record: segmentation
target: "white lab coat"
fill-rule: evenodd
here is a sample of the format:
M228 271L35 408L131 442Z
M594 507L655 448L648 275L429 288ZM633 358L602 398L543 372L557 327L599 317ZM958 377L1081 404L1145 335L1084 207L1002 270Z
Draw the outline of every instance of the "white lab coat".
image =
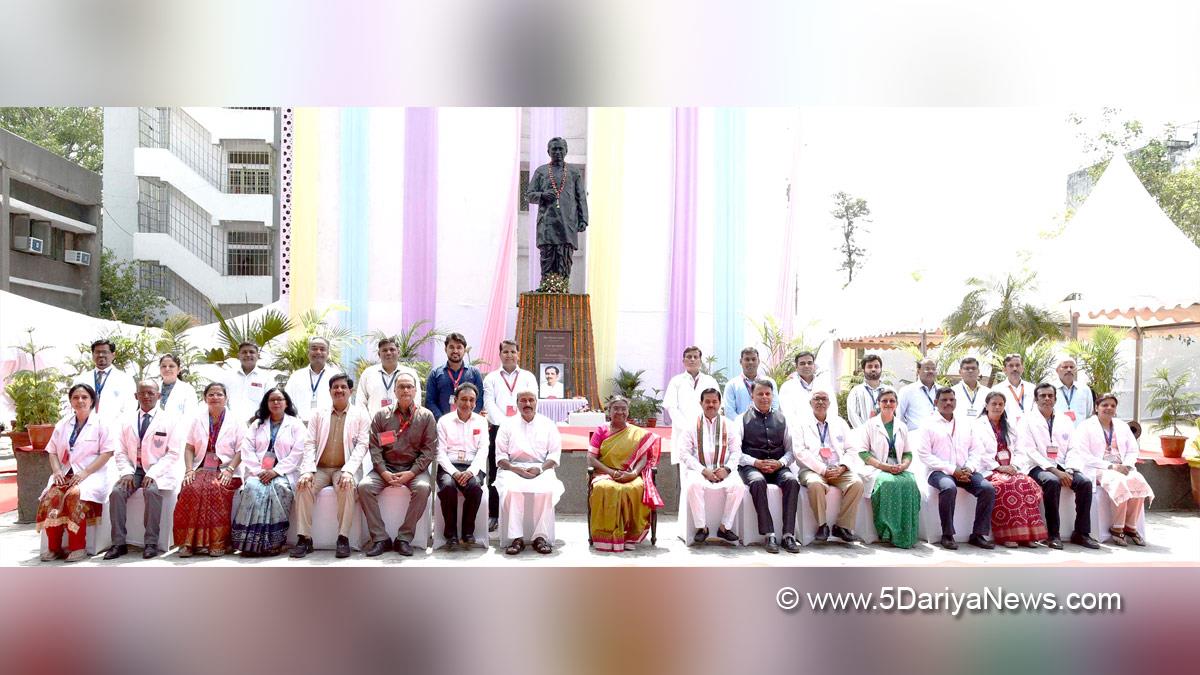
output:
M178 422L179 418L170 411L156 407L152 410L153 416L143 438L139 439L137 432L141 410L125 414L119 422L120 446L113 459L118 477L135 474L139 446L142 452L143 466L146 473L162 491L178 490L183 474L182 449L183 439Z
M77 473L85 469L100 455L106 453L116 453L119 449L119 435L107 420L93 412L80 430L73 451L70 451L70 437L74 427L75 415L74 410L57 423L45 451L56 455L66 471L67 464ZM102 504L106 502L116 477L113 461L108 461L95 473L83 480L80 486L80 499ZM42 496L54 485L54 476L52 472ZM69 455L67 461L63 461L64 455Z
M274 450L277 461L273 471L287 478L293 489L298 481L307 434L305 426L297 417L285 414L276 435ZM270 445L270 421L265 421L251 423L244 436L240 447L242 476L246 480L256 477L264 471L262 462Z

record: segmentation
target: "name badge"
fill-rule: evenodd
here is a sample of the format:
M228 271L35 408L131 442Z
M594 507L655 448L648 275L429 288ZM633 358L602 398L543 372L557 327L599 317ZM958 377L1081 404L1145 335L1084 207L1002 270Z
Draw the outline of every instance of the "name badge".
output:
M1007 465L1011 458L1011 453L1007 450L1001 450L996 453L996 457L997 461L1003 465Z
M977 410L973 407L968 407L967 411L966 412L967 416L974 417L978 415Z
M1067 410L1069 411L1065 411L1066 416L1074 422L1075 420L1076 422L1076 413L1071 410Z
M1055 445L1051 445L1046 448L1046 452L1047 458L1055 458L1058 453L1058 447Z
M317 397L314 393L310 401L310 408L316 408L318 401Z
M276 458L273 454L269 454L263 457L262 466L263 470L271 470L275 467L276 463Z
M830 447L822 447L819 451L819 455L827 465L831 466L836 463L836 457Z
M1118 456L1112 453L1107 453L1102 457L1105 461L1111 464L1119 464L1120 460Z
M516 415L516 408L511 405L507 405L505 411L505 415L509 417Z
M388 407L392 405L393 401L390 399L385 398L381 400L380 406L383 407Z
M260 382L251 382L250 385L252 387L262 388L264 385Z
M875 410L872 410L869 415L869 418L873 418L879 414L879 411Z
M395 443L396 437L395 432L391 431L385 431L379 434L379 441L380 445L391 445Z
M474 429L473 430L473 436L477 436L481 434L481 430L480 428L476 428Z

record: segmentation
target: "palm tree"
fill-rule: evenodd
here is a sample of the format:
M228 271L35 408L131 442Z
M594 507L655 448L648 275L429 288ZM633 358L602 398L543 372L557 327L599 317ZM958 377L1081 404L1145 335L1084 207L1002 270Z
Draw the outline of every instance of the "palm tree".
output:
M288 316L277 310L270 310L251 320L249 316L243 318L240 324L235 320L227 320L215 304L209 304L218 321L218 332L222 347L210 349L205 354L205 362L220 364L229 359L237 359L238 345L244 342L252 342L262 348L270 341L289 332L294 327Z
M1003 279L982 280L974 277L967 280L968 291L958 306L944 321L947 334L961 334L966 336L969 345L983 348L994 353L1006 335L1015 334L1030 344L1040 338L1055 340L1062 339L1061 325L1065 319L1051 309L1040 307L1025 301L1025 296L1036 287L1034 272L1018 275L1009 274Z

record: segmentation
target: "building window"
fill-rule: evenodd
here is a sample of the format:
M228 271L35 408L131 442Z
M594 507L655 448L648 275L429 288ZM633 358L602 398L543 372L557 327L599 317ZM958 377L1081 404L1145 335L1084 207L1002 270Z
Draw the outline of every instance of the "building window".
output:
M271 153L266 151L247 151L239 150L228 152L228 192L235 194L272 194L271 167Z
M266 231L253 232L231 231L226 233L226 276L270 276L272 272L272 257L270 232Z

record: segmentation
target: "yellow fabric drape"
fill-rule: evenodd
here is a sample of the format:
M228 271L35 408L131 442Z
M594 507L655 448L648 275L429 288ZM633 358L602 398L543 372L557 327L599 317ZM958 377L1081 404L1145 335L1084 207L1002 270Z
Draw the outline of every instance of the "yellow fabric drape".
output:
M315 305L316 292L317 220L319 194L318 190L319 134L319 110L314 108L296 108L294 115L292 219L291 232L291 277L288 315L295 321L299 315Z
M590 219L587 235L587 291L590 295L595 346L596 373L602 399L611 393L611 379L616 371L616 330L620 283L620 249L623 203L623 169L625 157L625 111L615 108L591 108L589 112L588 184Z

